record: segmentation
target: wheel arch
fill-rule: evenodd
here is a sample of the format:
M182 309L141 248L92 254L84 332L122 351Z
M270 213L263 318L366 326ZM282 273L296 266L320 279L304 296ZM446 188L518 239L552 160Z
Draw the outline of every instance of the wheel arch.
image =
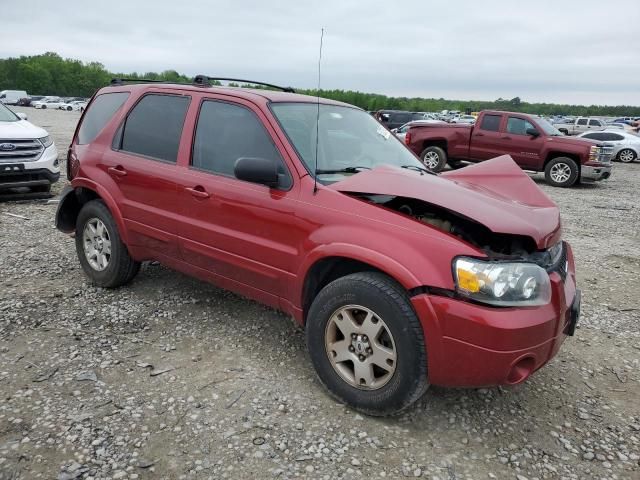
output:
M581 163L580 156L576 154L572 153L565 152L559 151L548 151L543 167L543 172L549 162L556 158L565 157L569 158L575 161L578 167L579 173L581 169Z
M55 223L57 228L63 232L68 233L73 233L75 229L77 217L83 205L93 200L99 200L103 201L115 220L122 241L127 244L127 232L125 227L124 220L112 196L101 186L88 181L76 181L73 187L69 187L63 191L59 205L57 210Z
M300 292L300 304L302 308L302 324L305 324L310 306L317 295L326 285L339 278L354 273L371 271L384 274L391 278L407 291L420 285L420 281L408 270L404 266L392 259L382 254L357 246L344 247L339 250L332 248L321 248L322 251L309 256L302 269L303 273L300 278L304 278Z
M424 141L423 142L421 151L429 147L433 146L441 148L448 154L448 144L447 140L443 137L436 138L430 138Z

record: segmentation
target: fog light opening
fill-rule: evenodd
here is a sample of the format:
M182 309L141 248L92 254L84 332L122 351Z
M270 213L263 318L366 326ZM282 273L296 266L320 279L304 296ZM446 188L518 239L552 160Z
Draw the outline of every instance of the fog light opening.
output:
M517 384L522 382L526 380L531 374L535 366L535 362L533 357L526 357L517 361L511 368L506 380L508 384Z

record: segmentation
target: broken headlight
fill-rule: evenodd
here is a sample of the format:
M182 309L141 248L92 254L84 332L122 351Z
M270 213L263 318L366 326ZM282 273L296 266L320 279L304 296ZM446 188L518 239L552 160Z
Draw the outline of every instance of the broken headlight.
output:
M476 301L497 306L535 306L547 304L551 298L551 288L549 276L545 270L536 264L523 262L507 262L485 261L472 258L461 257L454 260L453 269L457 293Z

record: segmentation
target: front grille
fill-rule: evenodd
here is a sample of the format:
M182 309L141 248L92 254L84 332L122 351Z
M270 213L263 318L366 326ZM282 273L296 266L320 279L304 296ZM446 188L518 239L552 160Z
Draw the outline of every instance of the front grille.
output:
M38 160L44 151L43 145L36 139L0 139L0 163L15 163L32 162Z

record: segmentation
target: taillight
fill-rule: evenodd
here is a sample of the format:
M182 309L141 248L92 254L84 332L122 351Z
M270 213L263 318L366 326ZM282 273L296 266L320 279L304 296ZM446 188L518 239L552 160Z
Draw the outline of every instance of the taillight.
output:
M410 144L411 140L411 135L409 131L408 131L405 136L405 144L408 145Z
M71 146L70 146L67 153L67 159L66 168L67 178L70 182L77 175L79 167L79 163L77 157L73 152Z

